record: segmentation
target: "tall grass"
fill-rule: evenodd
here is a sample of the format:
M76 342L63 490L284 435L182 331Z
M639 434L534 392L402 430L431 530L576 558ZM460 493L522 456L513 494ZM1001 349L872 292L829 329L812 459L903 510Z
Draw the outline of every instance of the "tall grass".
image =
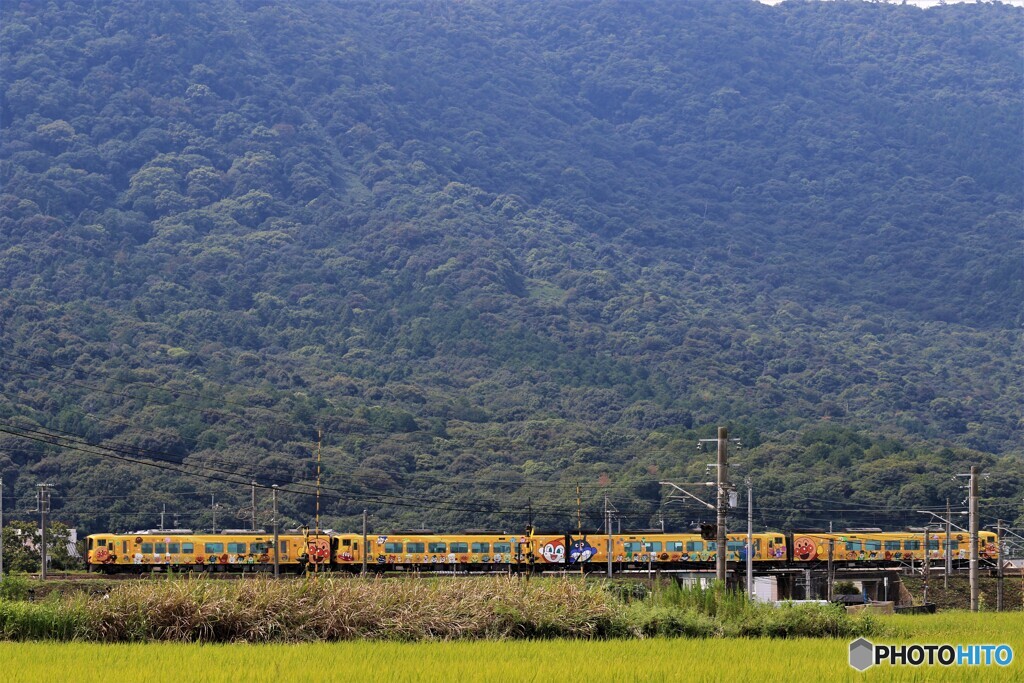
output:
M40 604L0 602L0 637L7 639L51 638L122 642L159 640L189 642L256 642L367 639L412 640L476 638L590 638L628 635L617 601L594 585L574 580L526 581L503 577L493 579L371 580L333 579L282 581L262 580L230 582L201 579L124 583L102 599L68 598Z
M786 603L775 605L751 602L743 592L728 590L719 582L707 588L694 585L686 586L674 583L654 593L651 599L652 604L646 608L630 606L634 613L634 620L645 635L653 635L706 637L710 636L788 638L805 637L856 637L862 635L880 635L886 631L875 617L868 615L850 616L843 607L831 605Z
M749 603L744 597L715 587L711 589L671 587L645 599L625 602L596 582L565 578L528 581L512 577L464 579L444 578L417 580L361 580L324 577L313 580L274 581L269 579L230 582L196 578L121 583L102 598L50 596L43 604L0 601L0 639L17 640L46 638L118 642L172 641L205 643L339 641L361 639L404 641L424 640L648 637L662 635L706 638L720 636L777 637L826 636L839 637L879 632L871 618L851 618L839 607L808 605L780 608Z

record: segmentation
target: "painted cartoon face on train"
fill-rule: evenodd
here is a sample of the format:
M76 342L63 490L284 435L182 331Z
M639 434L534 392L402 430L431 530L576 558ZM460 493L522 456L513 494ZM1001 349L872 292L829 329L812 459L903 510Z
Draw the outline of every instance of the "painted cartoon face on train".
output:
M564 541L560 539L548 542L541 548L540 553L545 560L550 563L563 563L565 558L565 548Z
M817 553L816 545L813 539L805 536L795 538L793 551L796 558L806 561L814 559Z
M582 539L573 542L569 553L570 563L575 563L586 562L596 554L596 548L590 545L588 541Z

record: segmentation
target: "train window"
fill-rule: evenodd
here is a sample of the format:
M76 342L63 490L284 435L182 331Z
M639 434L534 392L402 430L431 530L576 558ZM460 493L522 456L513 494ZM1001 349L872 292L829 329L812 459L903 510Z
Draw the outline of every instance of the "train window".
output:
M959 542L954 540L951 540L948 545L949 550L959 550Z
M641 544L638 542L624 542L623 547L626 552L630 552L637 553L641 551Z
M424 553L425 548L425 544L421 542L411 542L406 544L406 553Z
M670 552L683 552L683 542L679 541L667 541L666 544L666 550Z
M223 553L224 549L224 543L204 543L204 550L206 554L219 554Z
M775 544L780 545L784 544L784 539L781 537L775 537L774 542Z
M351 539L342 539L342 546L345 547L351 547L352 542Z
M939 548L939 542L936 538L936 540L929 540L928 543L928 549L931 550L938 550Z
M151 554L153 551L153 543L142 543L141 548L141 552L144 554Z
M869 540L865 542L865 549L869 551L877 551L881 549L881 541L873 541Z
M468 553L468 543L462 542L453 542L450 544L452 553Z
M182 553L186 554L190 554L194 553L194 546L192 542L183 542L182 545Z
M244 554L246 551L246 543L227 543L227 552L234 554Z
M906 540L904 543L904 550L919 550L921 546L921 542L916 540Z
M716 551L717 549L717 542L715 541L710 541L707 543L707 547L708 551Z
M122 541L122 554L127 554L127 541Z
M661 552L663 546L662 542L645 542L646 551Z
M447 553L447 544L442 542L431 542L428 546L430 553Z
M861 551L863 548L861 541L852 541L846 543L846 551Z
M733 551L738 552L744 550L746 545L745 541L727 541L727 551Z
M688 541L686 544L686 548L687 552L699 552L703 551L704 547L704 543L701 541Z
M402 552L403 548L402 543L386 542L384 552L391 554L397 554Z
M471 548L471 552L476 553L489 553L490 545L488 542L473 542Z
M885 550L890 551L896 551L900 550L900 541L887 540L885 543Z
M176 554L180 553L180 543L169 543L168 546L168 552L172 554Z
M507 542L497 542L493 544L493 549L495 553L511 553L511 544Z
M280 553L287 555L288 551L288 541L286 541L282 540L281 542L280 540Z
M272 544L264 542L262 543L254 543L250 545L250 552L253 554L261 554L268 553L270 548Z
M101 547L105 547L107 544L107 540L105 539L99 539L97 544Z
M166 543L155 543L155 552L159 554L164 554L167 552L167 548Z

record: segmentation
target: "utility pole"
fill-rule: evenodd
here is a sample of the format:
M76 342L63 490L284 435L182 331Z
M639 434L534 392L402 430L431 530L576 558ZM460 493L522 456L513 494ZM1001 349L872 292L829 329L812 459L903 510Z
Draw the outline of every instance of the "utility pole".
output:
M951 537L951 520L950 501L947 496L946 505L945 550L944 589L948 591L948 585L949 577L952 572Z
M50 496L52 485L48 484L38 484L37 503L41 519L40 526L40 541L41 561L40 580L45 582L46 578L47 552L47 538L46 534L47 522L47 517L50 507Z
M608 497L604 496L604 531L608 536L608 541L607 545L608 551L608 579L611 579L611 555L612 551L611 538L611 510L608 509Z
M929 547L929 531L927 526L924 527L924 542L923 565L923 600L926 605L928 602L930 569Z
M367 557L369 551L367 545L367 510L364 508L362 518L362 575L365 577L367 573Z
M997 522L997 595L996 610L1001 612L1003 607L1004 572L1003 571L1003 545L1002 522L1000 518Z
M251 483L251 528L254 533L256 530L256 489L257 483L254 479Z
M275 484L272 487L272 502L273 514L272 521L273 525L274 563L274 575L275 579L279 578L280 573L279 562L279 554L280 548L279 544L278 521L277 496L279 486Z
M977 466L972 465L970 470L969 509L970 520L969 524L970 552L969 570L970 574L970 607L972 612L977 612L979 608L978 543L978 529L979 525L978 512L978 493Z
M830 603L834 596L834 555L835 539L830 537L829 539L828 552L827 575L827 598Z
M577 506L578 528L578 534L582 536L582 529L581 506L581 487L579 483L576 484ZM567 553L566 561L568 561L568 555Z
M752 479L748 474L744 479L748 490L747 535L746 570L747 578L747 590L748 600L753 600L753 554L754 550L753 539L753 528Z
M216 519L216 515L219 505L215 503L215 498L214 494L211 494L212 525L212 533L216 534L217 530Z
M162 506L162 510L160 514L160 529L162 532L165 528L165 523L166 505L165 502Z
M726 530L728 507L728 493L727 489L729 485L728 472L728 433L726 427L718 427L717 463L717 526L716 579L724 585L726 581L727 565L727 539Z

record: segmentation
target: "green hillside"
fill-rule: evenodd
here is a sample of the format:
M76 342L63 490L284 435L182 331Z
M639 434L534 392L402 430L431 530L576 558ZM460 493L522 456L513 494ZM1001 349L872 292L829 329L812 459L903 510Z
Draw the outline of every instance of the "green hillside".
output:
M983 486L987 517L1019 517L1024 489L1020 329L1022 317L1022 9L996 4L920 8L857 2L504 2L276 3L244 0L206 3L94 2L4 3L0 8L0 471L18 510L31 509L35 483L52 481L60 519L89 529L155 526L163 503L184 525L209 526L211 493L221 505L221 526L246 523L252 482L281 485L283 514L292 522L311 522L320 428L323 524L353 529L364 507L376 525L455 527L561 525L577 520L576 483L582 484L584 523L597 525L606 494L629 526L690 523L705 513L664 499L658 480L703 481L705 461L693 443L724 423L748 446L736 456L756 480L760 524L922 523L912 510L962 497L950 475L976 462L994 474ZM260 517L266 524L269 495L259 493Z

